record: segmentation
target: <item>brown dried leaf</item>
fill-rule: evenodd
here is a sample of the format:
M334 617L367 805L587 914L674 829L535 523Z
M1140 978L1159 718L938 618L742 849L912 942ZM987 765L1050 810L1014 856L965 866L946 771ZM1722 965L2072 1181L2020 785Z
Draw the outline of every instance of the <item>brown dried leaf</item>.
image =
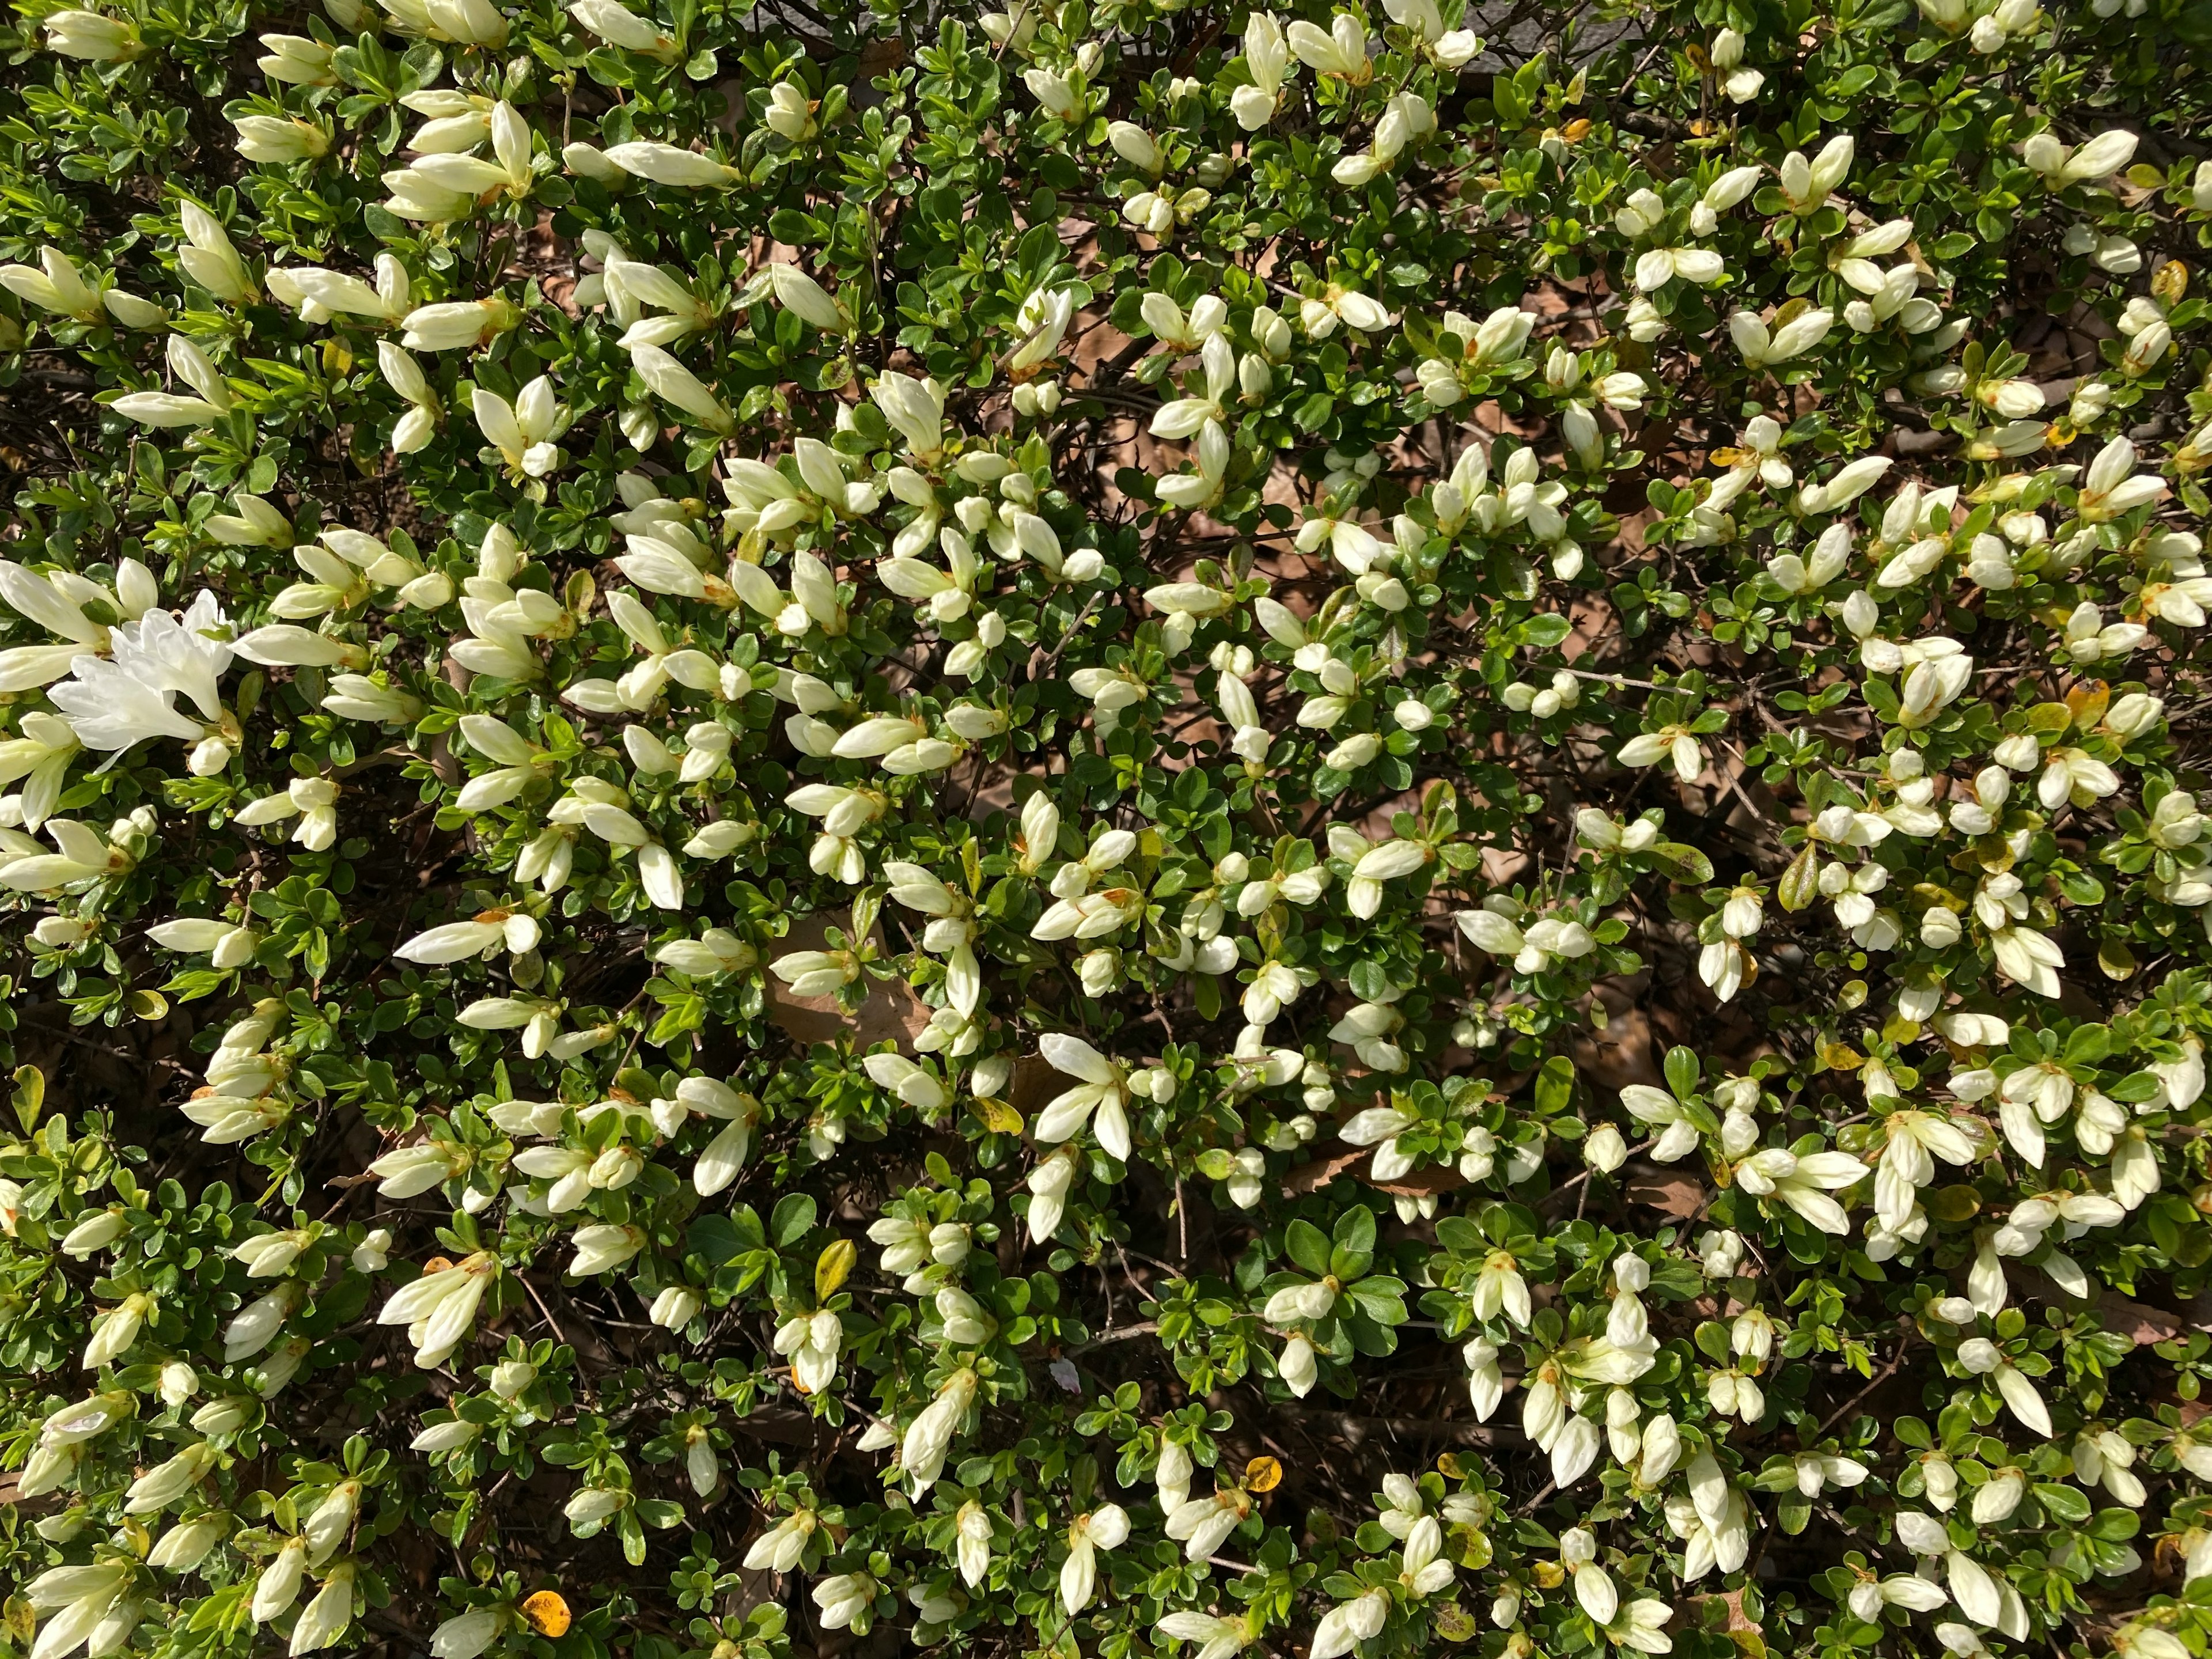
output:
M1720 1627L1745 1659L1764 1659L1767 1650L1760 1625L1745 1616L1742 1605L1743 1590L1739 1589L1695 1597L1692 1604L1695 1623L1698 1628L1711 1628L1718 1623L1709 1617L1716 1603L1726 1608L1726 1624Z
M1026 1118L1033 1118L1041 1108L1074 1084L1074 1079L1063 1076L1040 1054L1023 1057L1016 1060L1007 1093L1008 1103Z
M1391 1181L1376 1182L1370 1176L1363 1176L1376 1190L1395 1196L1421 1196L1454 1190L1466 1184L1465 1180L1453 1165L1439 1165L1416 1170Z
M848 1014L832 996L804 999L793 996L788 987L771 973L767 979L770 1018L801 1043L833 1043L848 1034L856 1049L866 1050L890 1039L903 1053L913 1054L913 1039L927 1028L933 1012L902 979L867 980L868 995L856 1014ZM776 948L775 955L826 948L828 929L834 921L849 929L849 918L823 915L799 921ZM871 939L880 951L885 946L880 927Z
M1354 1174L1377 1191L1395 1196L1421 1196L1453 1190L1467 1183L1454 1166L1445 1165L1421 1169L1387 1182L1375 1182L1370 1174L1373 1149L1351 1146L1335 1141L1323 1147L1315 1160L1291 1169L1284 1177L1285 1195L1297 1196L1321 1190L1342 1174Z
M2129 1299L2108 1290L2100 1297L2094 1310L2103 1327L2108 1332L2125 1336L2139 1347L2172 1340L2181 1334L2185 1326L2179 1315Z
M1332 1144L1312 1161L1292 1168L1284 1177L1284 1190L1286 1196L1298 1196L1323 1189L1338 1176L1355 1168L1369 1157L1367 1150Z
M1698 1215L1710 1200L1707 1188L1696 1176L1686 1172L1646 1163L1629 1164L1623 1192L1629 1200L1686 1219Z

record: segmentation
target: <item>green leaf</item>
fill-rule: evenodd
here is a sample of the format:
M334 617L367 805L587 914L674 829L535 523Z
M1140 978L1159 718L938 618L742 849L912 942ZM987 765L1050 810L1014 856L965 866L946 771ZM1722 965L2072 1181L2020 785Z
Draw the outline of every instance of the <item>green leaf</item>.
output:
M2036 1483L2029 1488L2033 1495L2057 1522L2070 1525L2077 1525L2088 1520L2093 1510L2089 1497L2075 1487L2057 1483Z
M1291 1221L1285 1231L1285 1251L1296 1265L1317 1279L1328 1273L1331 1249L1329 1238L1310 1223L1301 1218Z
M1686 1100L1698 1091L1702 1079L1702 1066L1697 1054L1690 1048L1678 1046L1668 1049L1664 1060L1663 1071L1668 1086L1678 1100Z
M778 1248L787 1248L798 1243L815 1224L817 1212L816 1202L812 1197L801 1192L787 1194L777 1202L770 1217L769 1233Z
M1376 1230L1374 1212L1363 1205L1354 1205L1338 1215L1332 1231L1333 1243L1337 1249L1360 1254L1371 1254L1375 1246Z
M1576 1074L1573 1061L1565 1055L1553 1055L1546 1060L1539 1071L1534 1086L1534 1102L1539 1112L1547 1116L1553 1116L1566 1113L1571 1109Z

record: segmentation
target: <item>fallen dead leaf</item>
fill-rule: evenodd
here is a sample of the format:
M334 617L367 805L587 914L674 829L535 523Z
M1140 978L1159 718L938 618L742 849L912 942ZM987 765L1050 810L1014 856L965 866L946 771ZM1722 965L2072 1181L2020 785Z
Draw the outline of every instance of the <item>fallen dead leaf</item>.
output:
M855 1049L866 1051L888 1040L896 1042L902 1053L913 1054L913 1040L927 1026L933 1012L902 979L867 980L868 995L855 1014L848 1014L832 996L798 999L774 974L767 976L770 1018L801 1043L831 1043L848 1036ZM777 955L826 948L828 927L837 922L849 927L849 917L823 915L796 921L778 948ZM879 926L871 939L881 951L885 945Z
M1451 1165L1439 1165L1411 1172L1393 1181L1376 1182L1370 1176L1365 1178L1376 1190L1396 1196L1422 1196L1454 1190L1466 1184L1465 1178Z
M2172 1340L2181 1334L2185 1328L2182 1320L2173 1313L2129 1299L2108 1290L2100 1297L2094 1310L2105 1330L2128 1337L2138 1347Z
M1684 1219L1700 1213L1710 1199L1705 1185L1691 1174L1646 1163L1634 1163L1626 1168L1624 1191L1629 1200Z
M1033 1119L1042 1107L1073 1084L1073 1079L1064 1079L1041 1054L1020 1057L1015 1062L1008 1090L1008 1103L1027 1121Z
M1609 981L1594 987L1594 994L1602 1004L1609 1018L1603 1030L1575 1030L1567 1036L1569 1052L1581 1074L1601 1089L1616 1092L1627 1084L1663 1085L1648 1016L1635 1000L1644 993L1639 986L1626 987Z
M1371 1160L1373 1149L1352 1147L1332 1142L1312 1161L1291 1169L1283 1179L1285 1196L1297 1196L1321 1190L1339 1176L1361 1168ZM1364 1173L1361 1178L1377 1190L1395 1196L1421 1196L1453 1190L1465 1184L1464 1178L1451 1166L1443 1165L1416 1170L1389 1182L1376 1182Z
M1297 1196L1322 1190L1340 1176L1357 1166L1370 1155L1366 1150L1335 1145L1323 1149L1318 1157L1288 1171L1283 1180L1285 1196Z
M1689 1615L1684 1622L1700 1629L1713 1628L1707 1623L1713 1603L1725 1607L1728 1620L1720 1628L1746 1659L1762 1659L1766 1651L1761 1625L1746 1617L1742 1605L1743 1590L1739 1589L1693 1597L1683 1611Z

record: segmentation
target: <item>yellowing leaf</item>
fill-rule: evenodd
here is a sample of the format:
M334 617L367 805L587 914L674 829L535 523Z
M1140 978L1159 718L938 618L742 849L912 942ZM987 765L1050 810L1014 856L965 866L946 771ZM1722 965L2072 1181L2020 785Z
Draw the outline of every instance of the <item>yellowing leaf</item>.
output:
M817 1304L831 1296L847 1279L857 1259L857 1249L850 1239L838 1238L825 1247L817 1258L815 1271L815 1287Z
M1971 1186L1954 1184L1938 1188L1924 1200L1927 1212L1933 1218L1948 1224L1956 1224L1970 1219L1980 1209L1980 1199Z
M1778 899L1784 909L1792 913L1804 909L1818 894L1819 862L1816 845L1808 842L1786 869L1778 886Z
M565 1634L571 1625L571 1612L563 1597L555 1591L541 1590L527 1597L521 1604L523 1616L538 1633L550 1638L556 1638Z
M2101 681L2087 681L2077 684L2068 691L2065 701L2075 723L2084 732L2094 726L2102 719L2112 696L2110 687Z
M1446 1603L1437 1611L1434 1620L1436 1632L1442 1639L1454 1643L1467 1642L1479 1632L1474 1618L1455 1603Z
M16 1115L27 1133L34 1128L43 1109L46 1083L42 1072L36 1066L26 1065L17 1068L13 1075L14 1086L12 1102Z
M1249 1492L1261 1493L1273 1490L1280 1484L1284 1474L1281 1466L1274 1457L1263 1455L1250 1460L1246 1466L1243 1484Z

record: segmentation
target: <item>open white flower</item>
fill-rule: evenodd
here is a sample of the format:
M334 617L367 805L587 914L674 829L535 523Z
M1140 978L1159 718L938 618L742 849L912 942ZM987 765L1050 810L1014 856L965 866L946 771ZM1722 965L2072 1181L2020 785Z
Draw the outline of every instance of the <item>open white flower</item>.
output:
M1849 1233L1850 1224L1841 1205L1830 1194L1856 1184L1870 1172L1864 1162L1841 1152L1822 1152L1797 1156L1776 1147L1754 1153L1737 1166L1737 1180L1744 1190L1759 1197L1772 1197L1823 1231L1839 1236Z
M835 1380L842 1340L842 1324L834 1312L826 1311L794 1315L779 1327L775 1340L775 1351L790 1358L793 1381L806 1394L819 1394Z
M406 1325L418 1366L428 1369L441 1365L471 1329L483 1297L501 1273L497 1258L480 1251L441 1271L426 1273L392 1295L378 1315L378 1323Z
M1378 1635L1389 1618L1391 1603L1388 1591L1378 1588L1332 1608L1316 1625L1308 1659L1340 1659L1359 1644Z
M1054 1145L1073 1139L1088 1123L1103 1149L1119 1160L1127 1161L1133 1149L1126 1105L1129 1094L1127 1072L1079 1037L1055 1032L1039 1039L1042 1055L1057 1072L1079 1079L1077 1085L1055 1097L1038 1115L1034 1131L1040 1144Z
M1092 1600L1097 1577L1096 1552L1116 1548L1127 1539L1130 1528L1127 1515L1118 1504L1107 1504L1075 1518L1067 1529L1068 1554L1060 1573L1059 1588L1062 1609L1071 1617L1081 1612Z
M1165 1614L1154 1627L1154 1634L1195 1644L1193 1659L1231 1659L1254 1639L1247 1619L1186 1610Z
M952 1440L974 1401L979 1381L974 1370L964 1366L945 1381L928 1406L909 1424L901 1442L900 1463L915 1495L925 1492L939 1476Z
M524 386L513 403L479 386L474 392L470 407L482 433L512 473L529 478L543 478L559 468L563 458L555 441L569 425L569 410L557 401L557 395L549 378L540 375Z

